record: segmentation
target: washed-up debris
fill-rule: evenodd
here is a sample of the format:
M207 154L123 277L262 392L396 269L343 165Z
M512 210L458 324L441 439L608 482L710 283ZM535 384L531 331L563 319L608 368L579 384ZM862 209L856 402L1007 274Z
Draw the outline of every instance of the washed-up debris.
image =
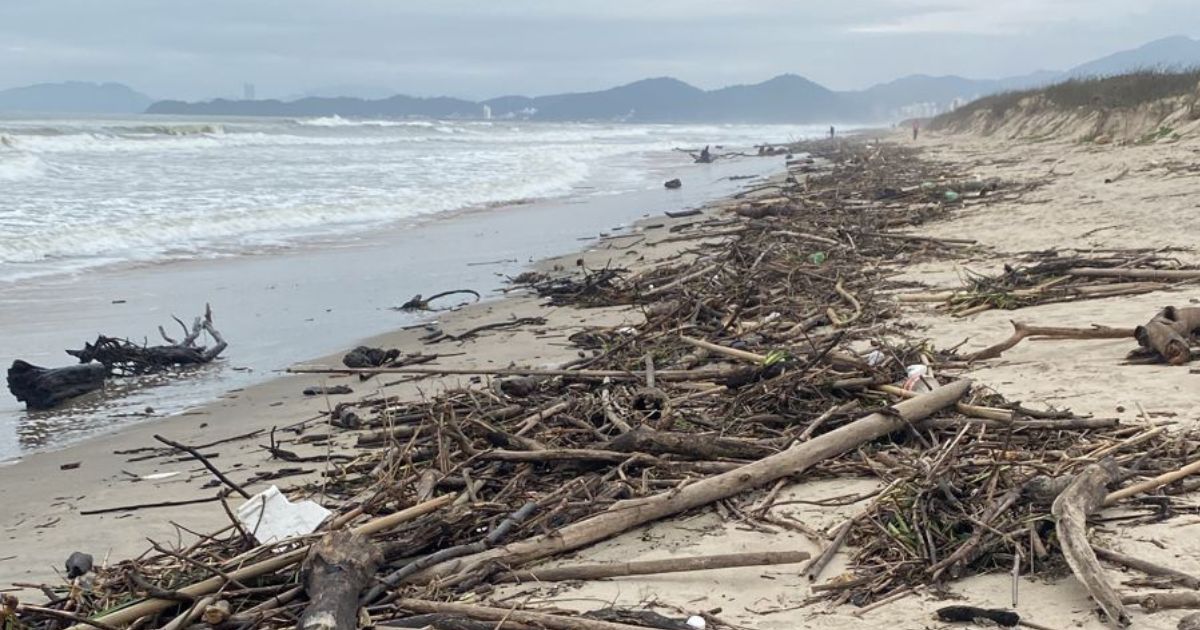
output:
M324 613L349 625L359 610L380 626L522 627L619 630L664 623L647 610L596 611L587 616L488 599L500 585L543 573L538 562L676 515L717 506L722 519L761 529L802 531L822 548L802 571L814 583L802 606L825 602L877 608L925 589L942 589L964 576L992 572L1024 576L1094 575L1080 545L1080 517L1119 504L1125 522L1166 520L1191 508L1176 497L1200 466L1199 436L1146 422L1130 423L1021 406L955 375L965 361L916 337L900 317L893 293L913 287L895 280L895 264L960 256L972 244L910 236L896 230L946 216L967 201L990 204L997 194L948 202L921 189L920 182L953 180L954 173L901 147L842 142L805 146L826 166L770 193L795 209L752 220L739 216L698 222L670 237L687 237L688 253L663 264L631 270L577 268L569 272L522 275L522 285L552 305L635 307L639 320L574 336L581 356L563 366L306 368L297 372L480 376L496 380L450 388L410 402L381 394L355 402L357 445L319 458L325 468L321 481L289 490L291 498L317 497L330 513L313 531L263 545L252 538L248 518L179 550L160 546L140 557L105 564L89 589L63 592L52 613L20 612L22 623L43 630L59 627L63 612L104 625L186 626L198 608L228 602L228 622L280 629ZM778 493L787 484L840 476L878 480L876 491L843 500L851 515L826 532L797 525ZM648 568L633 560L613 566L575 566L577 579L616 579ZM690 570L726 560L679 558L648 570ZM1095 486L1097 461L1122 472L1109 489ZM850 558L847 575L822 577L839 552ZM1185 599L1154 592L1138 600L1165 607ZM1019 195L1025 185L1007 181L996 190ZM732 627L705 612L706 628ZM779 559L778 550L760 549L763 559ZM685 625L690 611L667 621ZM1105 606L1118 622L1123 610ZM972 609L969 620L990 617Z

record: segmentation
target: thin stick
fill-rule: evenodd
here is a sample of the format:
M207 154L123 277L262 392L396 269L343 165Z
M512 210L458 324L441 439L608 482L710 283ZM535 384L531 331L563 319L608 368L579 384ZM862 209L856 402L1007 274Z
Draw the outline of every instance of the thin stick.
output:
M1194 474L1200 471L1200 458L1178 469L1139 483L1118 490L1107 495L1104 499L1103 505L1107 507L1112 505L1123 499L1159 488Z
M155 434L153 438L176 449L186 452L199 461L223 483L238 493L244 498L248 499L252 496L239 485L234 482L227 477L218 469L202 454L197 449L168 439L160 435Z

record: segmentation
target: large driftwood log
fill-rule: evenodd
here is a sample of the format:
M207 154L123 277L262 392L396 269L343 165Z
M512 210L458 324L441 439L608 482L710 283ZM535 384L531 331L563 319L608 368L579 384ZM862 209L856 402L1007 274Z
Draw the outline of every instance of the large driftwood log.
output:
M14 361L7 374L8 389L30 409L49 409L77 396L99 389L106 378L118 376L133 376L162 372L177 366L204 364L215 360L228 345L213 326L211 309L206 308L205 316L195 318L191 330L176 318L186 335L179 341L175 341L160 327L159 332L170 345L152 346L136 344L128 340L100 335L94 343L85 343L82 349L65 351L79 360L79 365L60 368L42 368L20 360ZM196 342L202 332L208 332L216 343L210 347L198 346Z
M76 365L59 368L44 368L19 360L14 360L7 373L8 388L17 400L26 404L27 409L50 409L67 400L101 388L108 375L106 367L95 363Z
M1200 307L1183 308L1167 307L1157 314L1146 324L1135 329L1135 336L1140 346L1154 351L1171 365L1181 365L1189 361L1191 356L1190 345L1190 338L1200 330Z
M899 430L956 402L970 388L970 381L964 379L946 385L924 395L898 403L888 413L876 413L792 447L782 452L671 491L636 500L618 502L604 512L549 533L437 565L413 577L414 580L428 580L489 570L497 564L515 566L595 543L640 525L718 501L789 476L800 474L817 463L854 449L864 443Z
M1090 465L1080 472L1053 503L1051 512L1057 520L1056 531L1065 557L1074 574L1101 608L1111 622L1121 627L1129 626L1131 621L1120 597L1104 577L1103 570L1088 540L1086 531L1088 515L1103 505L1106 494L1106 485L1116 480L1120 473L1115 461L1110 458Z
M205 315L196 317L190 330L177 318L186 335L179 341L175 341L159 326L159 332L169 345L152 346L136 344L128 340L100 335L94 343L86 343L81 350L67 350L67 353L79 359L80 363L96 362L104 366L111 376L132 376L161 372L176 366L204 364L215 360L228 345L213 325L211 308L206 308ZM216 343L210 347L198 346L196 342L202 332L208 332Z
M311 548L302 570L303 584L310 601L297 625L298 630L355 630L358 626L358 602L360 593L373 577L381 557L380 551L366 537L351 531L341 530L328 533Z

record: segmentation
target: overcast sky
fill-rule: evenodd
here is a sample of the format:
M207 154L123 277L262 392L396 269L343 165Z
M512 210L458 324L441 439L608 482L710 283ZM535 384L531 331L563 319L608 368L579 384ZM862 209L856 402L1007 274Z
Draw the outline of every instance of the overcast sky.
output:
M1200 30L1200 0L1183 0L275 0L0 0L0 87L61 80L118 81L156 97L193 99L240 94L243 81L257 84L259 97L278 97L330 85L376 86L414 95L449 95L470 98L599 89L645 77L671 75L704 88L756 82L790 71L836 89L856 89L912 73L957 74L975 78L992 78L1067 67L1157 38Z

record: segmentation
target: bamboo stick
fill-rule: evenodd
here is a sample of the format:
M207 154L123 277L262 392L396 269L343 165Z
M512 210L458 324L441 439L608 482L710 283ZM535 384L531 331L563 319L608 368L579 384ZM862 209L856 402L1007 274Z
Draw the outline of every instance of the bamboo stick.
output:
M777 551L773 552L752 552L617 563L578 565L518 571L502 575L497 580L503 582L584 580L720 569L742 567L798 563L810 558L810 554L800 551Z

